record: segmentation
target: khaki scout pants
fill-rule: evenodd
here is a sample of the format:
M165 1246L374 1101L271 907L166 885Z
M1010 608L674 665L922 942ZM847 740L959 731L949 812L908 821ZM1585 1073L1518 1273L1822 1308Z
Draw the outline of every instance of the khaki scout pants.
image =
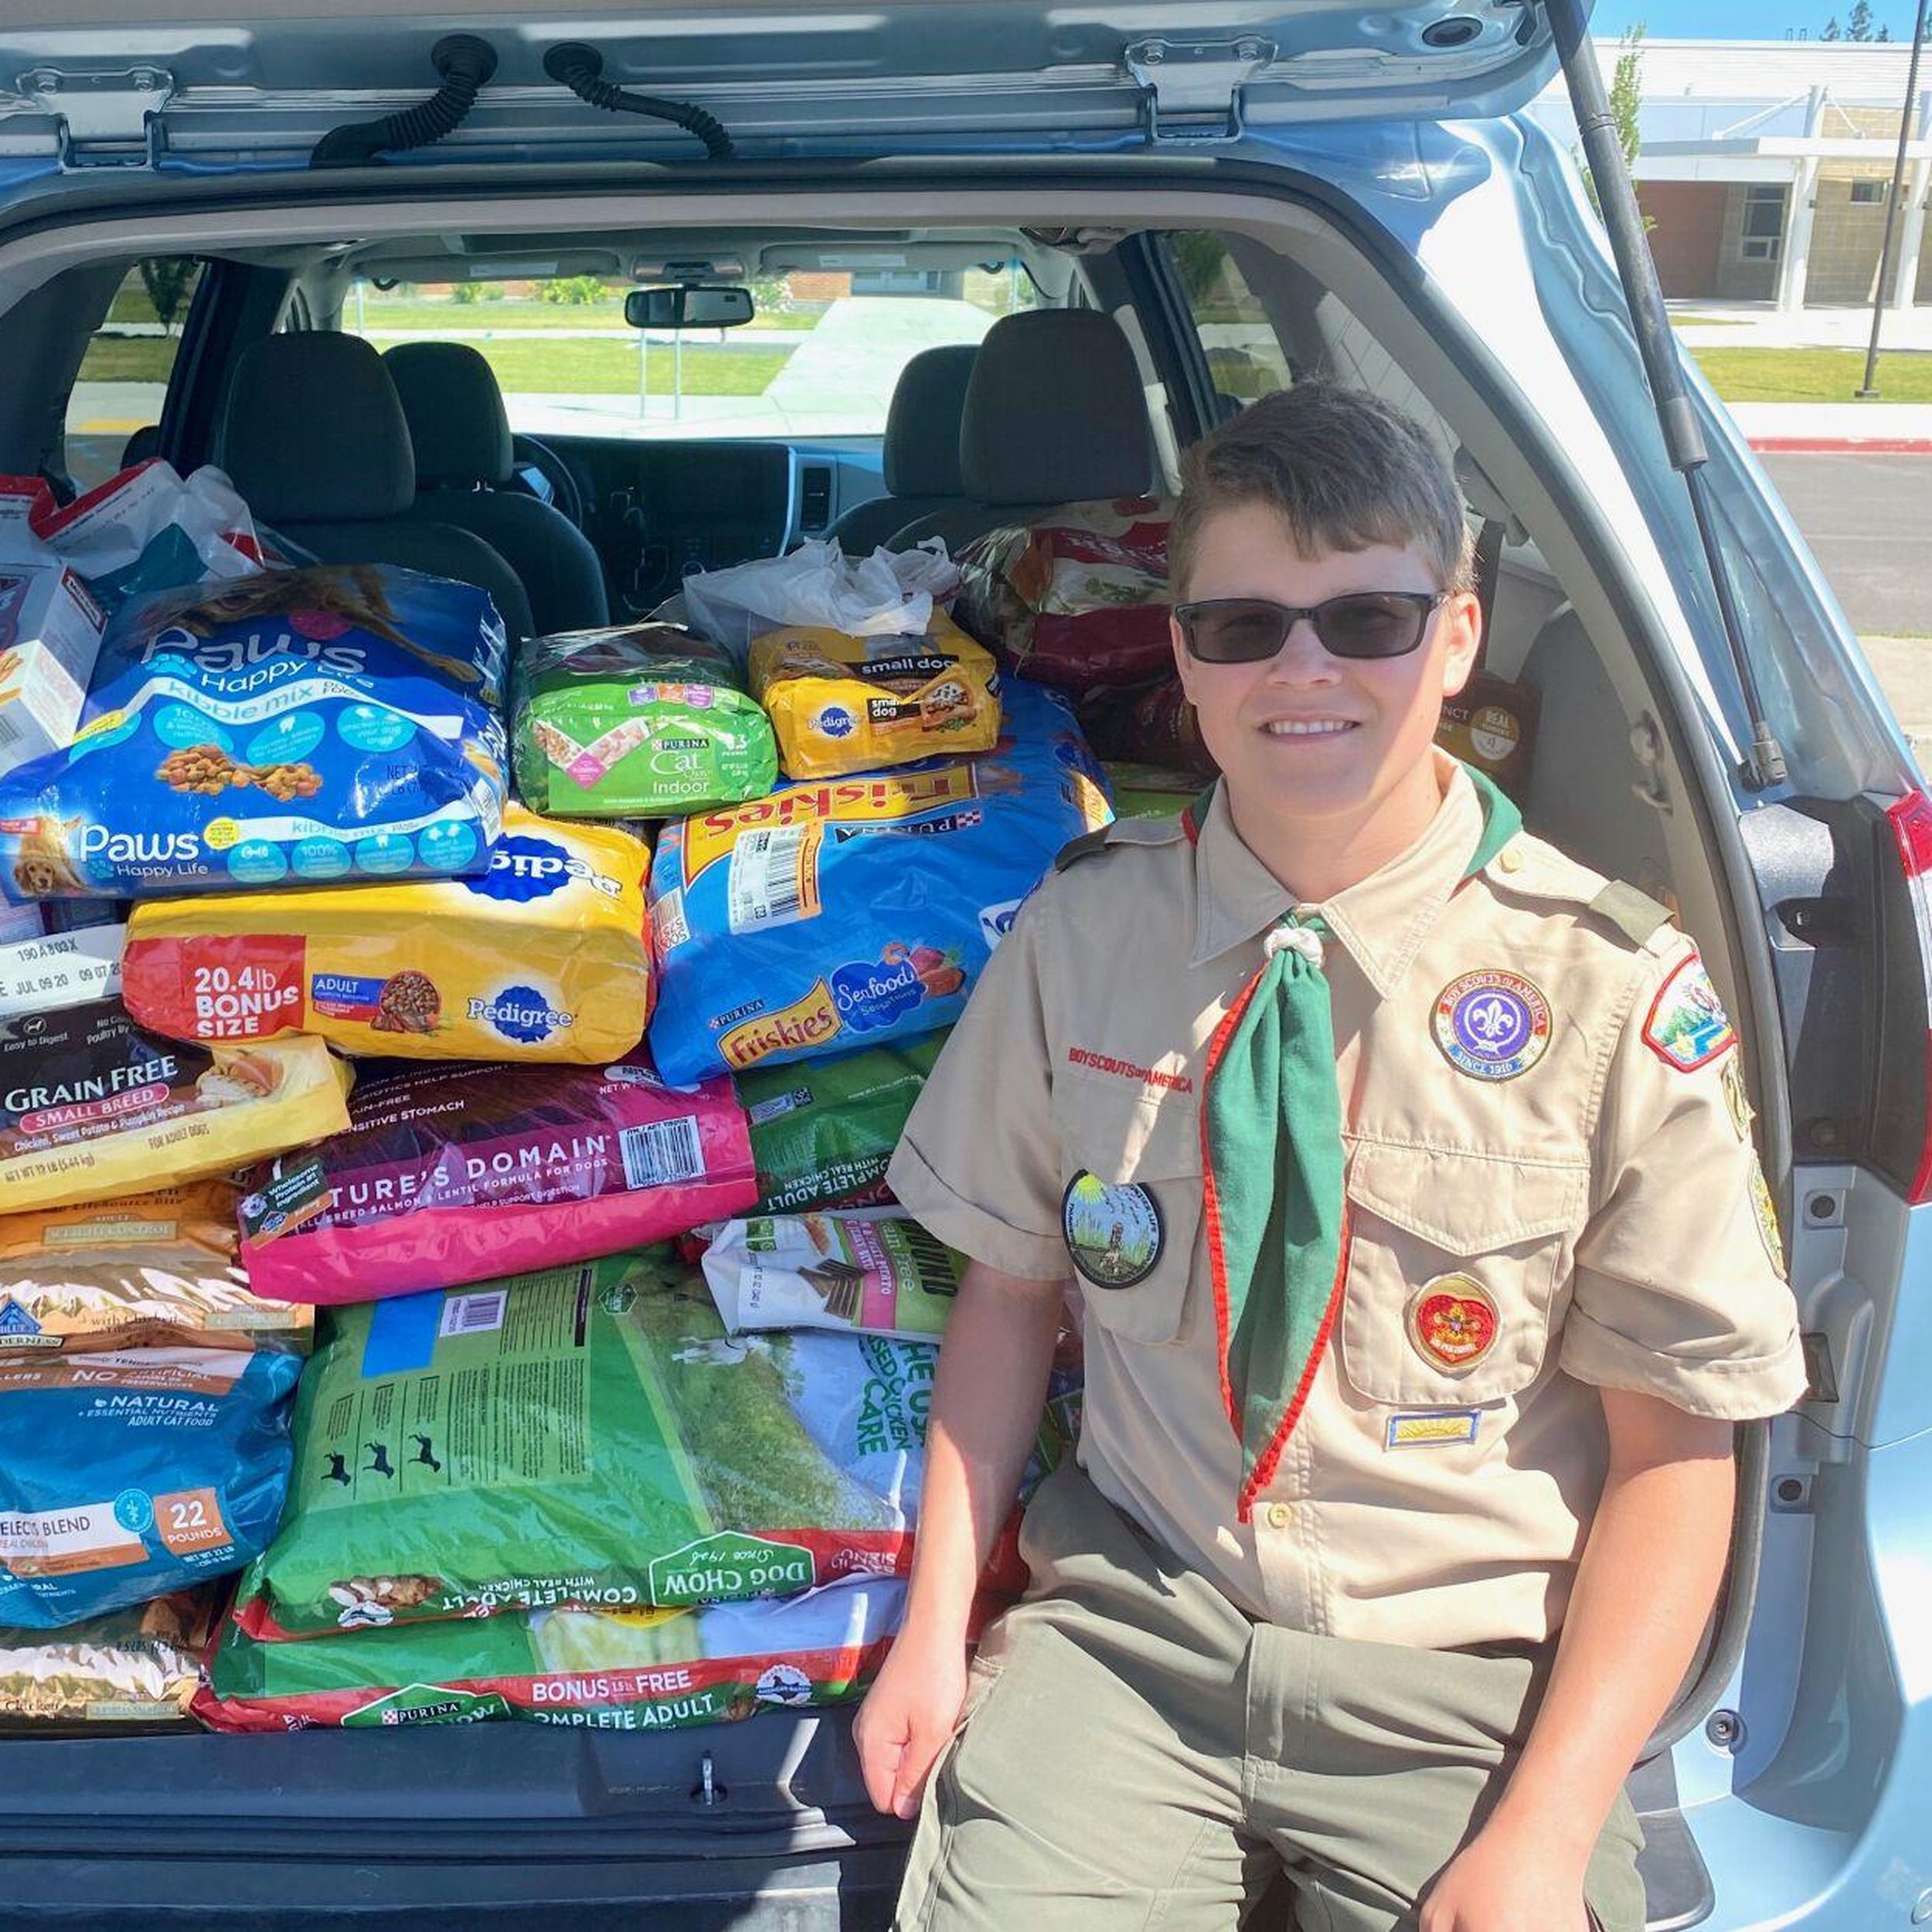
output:
M1319 1637L1250 1621L1213 1587L1130 1525L1070 1461L1041 1488L1029 1510L1021 1543L1034 1580L1025 1600L993 1627L975 1664L962 1726L929 1782L895 1923L901 1932L1230 1932L1281 1865L1294 1888L1298 1932L1386 1932L1414 1925L1416 1899L1467 1838L1500 1791L1541 1692L1540 1674L1527 1657L1430 1651ZM1621 1798L1587 1870L1586 1900L1604 1932L1641 1932L1645 1917L1635 1816Z

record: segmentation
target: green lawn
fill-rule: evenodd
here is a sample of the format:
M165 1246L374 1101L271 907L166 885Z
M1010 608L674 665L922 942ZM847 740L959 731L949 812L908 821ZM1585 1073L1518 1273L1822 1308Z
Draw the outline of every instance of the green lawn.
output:
M634 393L638 386L638 352L631 342L573 339L550 342L498 341L477 344L506 391L526 393ZM683 352L683 393L693 396L760 396L790 359L790 348L738 349L690 345ZM86 382L165 383L167 379L177 343L157 338L105 338L90 345L79 378ZM649 352L648 387L655 395L671 393L675 352L669 346L653 346Z
M1687 345L1709 380L1726 402L1841 403L1860 400L1855 393L1862 380L1865 357L1860 351L1830 349L1699 349ZM1896 351L1882 354L1877 376L1883 402L1932 403L1932 353Z
M166 383L179 346L179 339L156 337L96 338L87 349L77 379L84 382Z
M374 330L419 330L432 334L454 331L514 330L520 332L624 328L621 303L617 301L574 304L510 298L460 304L447 299L368 300L359 309L352 298L345 304L342 318L345 327ZM808 333L819 320L819 311L778 311L760 310L751 328Z
M506 392L525 393L635 393L638 384L638 350L628 342L575 340L548 342L493 342L477 344ZM760 396L790 359L788 349L738 350L687 346L682 358L682 392L691 396ZM651 393L662 397L672 392L675 351L653 346L649 352L648 385Z

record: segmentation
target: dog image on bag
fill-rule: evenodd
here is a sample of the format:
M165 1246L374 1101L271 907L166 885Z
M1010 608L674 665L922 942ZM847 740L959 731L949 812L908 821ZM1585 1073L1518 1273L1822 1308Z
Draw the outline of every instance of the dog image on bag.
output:
M30 828L22 835L12 869L19 893L29 898L43 898L80 893L86 889L73 863L70 837L80 821L76 818L64 821L44 815L32 821Z

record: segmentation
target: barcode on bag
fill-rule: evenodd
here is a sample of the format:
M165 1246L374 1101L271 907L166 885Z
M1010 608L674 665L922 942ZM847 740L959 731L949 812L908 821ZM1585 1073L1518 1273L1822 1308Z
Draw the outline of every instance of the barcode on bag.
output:
M11 708L0 707L0 750L12 746L23 734Z
M727 880L727 910L730 930L735 934L790 923L818 916L821 910L818 877L818 854L822 828L814 822L784 826L755 828L740 835L733 847Z
M706 1169L696 1116L689 1116L623 1130L618 1137L628 1189L633 1189L677 1184L701 1178Z
M439 1331L444 1338L494 1331L502 1327L508 1297L507 1291L502 1289L474 1294L451 1294L446 1299Z

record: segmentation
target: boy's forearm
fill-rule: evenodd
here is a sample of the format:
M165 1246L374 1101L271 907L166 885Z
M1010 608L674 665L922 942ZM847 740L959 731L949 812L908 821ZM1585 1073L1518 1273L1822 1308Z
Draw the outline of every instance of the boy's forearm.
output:
M1605 1392L1613 1437L1612 1466L1584 1552L1547 1691L1515 1770L1485 1831L1502 1830L1583 1866L1638 1753L1680 1685L1706 1628L1727 1559L1735 1484L1731 1425L1679 1415L1651 1399Z
M974 1262L966 1269L940 1349L927 1436L926 1461L906 1624L930 1640L964 1642L971 1601L998 1532L1009 1514L1040 1420L1061 1315L1063 1285L1009 1277Z

